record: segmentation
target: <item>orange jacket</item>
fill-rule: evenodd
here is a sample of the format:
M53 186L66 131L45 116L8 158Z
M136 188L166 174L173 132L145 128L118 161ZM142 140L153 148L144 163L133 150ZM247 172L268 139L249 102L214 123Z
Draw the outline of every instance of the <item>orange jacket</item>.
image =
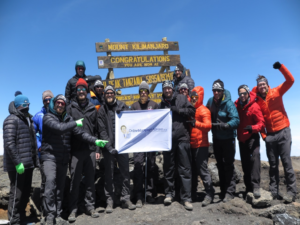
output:
M195 114L195 118L196 122L195 123L195 127L191 127L190 131L191 133L190 143L192 148L207 147L209 146L208 136L208 132L209 132L212 126L211 123L211 114L209 110L203 105L204 91L203 87L199 86L198 86L191 90L197 92L197 93L199 97L197 102L195 105L196 112Z
M287 68L282 64L281 65L280 72L285 76L286 81L277 87L272 89L271 90L270 86L265 100L264 101L258 94L256 100L260 107L262 111L266 124L266 128L267 132L271 133L279 131L285 128L291 126L286 112L283 103L282 97L285 92L292 86L294 82L294 78ZM257 87L254 87L252 91L255 93L259 93ZM266 135L264 132L261 132L262 138L265 139Z

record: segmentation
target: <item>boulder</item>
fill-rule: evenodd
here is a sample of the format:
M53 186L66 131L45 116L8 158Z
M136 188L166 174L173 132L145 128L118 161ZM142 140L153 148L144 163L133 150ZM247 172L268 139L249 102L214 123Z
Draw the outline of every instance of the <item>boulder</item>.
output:
M244 215L247 215L252 214L252 209L250 205L245 203L244 200L243 200L239 198L235 198L230 201L226 203L220 203L218 207L218 211L222 212L226 214Z
M259 210L258 215L258 216L263 217L269 218L272 219L273 217L273 215L277 214L281 214L286 212L286 208L285 205L281 204L277 205L275 205L269 208L263 210Z
M300 219L298 219L289 215L285 213L281 214L277 214L273 216L273 219L274 225L300 225Z
M255 207L260 208L269 207L271 204L271 200L272 202L273 198L270 192L266 191L261 188L260 189L261 197L259 198L255 198L253 194L254 193L249 192L246 197L246 199L247 203L251 204Z

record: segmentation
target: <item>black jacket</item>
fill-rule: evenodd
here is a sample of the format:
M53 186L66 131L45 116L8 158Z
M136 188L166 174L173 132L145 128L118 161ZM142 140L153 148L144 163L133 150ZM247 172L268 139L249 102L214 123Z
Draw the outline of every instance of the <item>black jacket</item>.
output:
M195 109L188 100L186 96L178 94L179 95L175 94L172 98L171 102L166 101L163 94L162 98L162 102L159 104L158 108L161 109L169 108L172 106L176 106L179 110L180 114L173 112L172 115L172 142L190 142L190 138L189 127L188 123L185 122L190 119L188 118L191 117L195 118Z
M84 118L83 123L83 127L79 128L80 129L93 136L98 137L97 122L97 110L94 105L90 102L88 100L88 104L85 108L81 108L76 101L72 101L72 102L67 108L67 112L74 120L78 120L79 119ZM71 151L87 150L100 152L99 151L99 149L94 145L96 144L91 144L84 142L76 137L77 136L72 136L71 141Z
M9 111L10 115L4 120L3 127L4 153L4 171L8 172L12 171L16 171L15 166L19 164L19 163L23 163L25 169L39 167L39 163L38 156L36 138L31 114L30 117L30 125L27 119L22 112L16 109L12 101L9 106Z
M114 131L115 127L114 127L111 119L109 115L109 109L107 104L106 104L100 108L98 112L98 120L97 118L98 124L100 140L101 139L109 141L105 146L104 149L109 151L115 148L115 140ZM121 101L116 100L114 111L118 110L127 110L129 109L127 105Z
M151 100L149 100L144 104L141 103L140 100L136 102L131 105L131 110L147 110L158 109L158 104L155 102Z
M179 93L179 87L182 83L186 83L188 86L189 90L189 94L190 94L192 90L195 86L194 80L190 77L185 75L185 68L184 71L182 73L180 78L177 78L174 70L173 79L174 86L173 90L174 88L174 93Z
M80 76L76 74L76 75L73 76L68 82L65 89L65 96L67 100L68 105L72 99L72 102L75 98L76 100L76 87L75 87L77 82L79 78L81 78L85 79L86 77L86 75Z
M95 144L96 138L90 135L77 127L75 122L72 117L66 114L64 117L56 115L56 113L53 109L53 100L51 100L49 107L49 111L43 118L43 132L41 152L41 160L44 161L48 161L48 160L63 164L67 164L69 160L71 148L71 138L73 134L79 140L87 142L91 144Z

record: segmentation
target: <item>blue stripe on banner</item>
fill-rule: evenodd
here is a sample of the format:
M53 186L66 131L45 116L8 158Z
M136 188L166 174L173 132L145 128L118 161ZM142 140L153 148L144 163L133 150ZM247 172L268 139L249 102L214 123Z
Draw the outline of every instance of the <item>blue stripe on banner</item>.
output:
M120 153L127 150L129 148L137 143L150 134L150 132L142 132L138 135L125 145L123 146L121 150L118 150L119 154ZM162 117L158 119L148 127L144 129L153 129L157 127L168 115L169 112L167 113Z

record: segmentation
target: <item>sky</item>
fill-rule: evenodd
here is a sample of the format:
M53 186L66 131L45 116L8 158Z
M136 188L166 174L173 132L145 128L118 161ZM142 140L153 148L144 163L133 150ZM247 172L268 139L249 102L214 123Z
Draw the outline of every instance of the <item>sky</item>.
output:
M191 71L191 75L197 86L201 86L205 89L204 104L212 95L211 85L215 79L222 79L226 87L231 93L233 102L238 98L237 89L239 85L246 84L252 89L256 84L255 80L258 74L262 74L268 78L271 88L279 85L284 82L284 78L280 71L273 69L273 63L278 61L285 65L295 77L295 83L283 98L286 110L290 120L293 140L291 156L300 156L300 140L299 99L298 95L300 66L300 0L254 0L250 1L232 0L228 1L220 0L151 1L95 0L60 0L44 1L39 0L23 1L0 0L0 45L1 91L0 132L3 137L3 122L8 115L8 105L14 98L15 91L19 90L30 99L30 113L34 114L39 111L42 106L42 92L49 89L55 94L64 94L67 81L75 74L74 66L77 60L83 60L86 65L86 75L99 75L104 79L108 69L98 69L97 62L97 56L105 56L107 53L96 53L95 42L103 42L107 37L112 42L133 42L160 41L164 36L169 41L179 41L179 51L169 51L169 54L180 54L182 64ZM149 68L134 68L114 69L115 78L155 73L159 72L159 66ZM112 53L112 55L160 55L163 51L135 52ZM122 89L122 94L138 94L138 88ZM261 141L261 159L266 161L265 144ZM3 139L0 137L0 154L3 154ZM161 85L157 85L155 92L161 92ZM239 159L239 148L237 147L236 158Z

